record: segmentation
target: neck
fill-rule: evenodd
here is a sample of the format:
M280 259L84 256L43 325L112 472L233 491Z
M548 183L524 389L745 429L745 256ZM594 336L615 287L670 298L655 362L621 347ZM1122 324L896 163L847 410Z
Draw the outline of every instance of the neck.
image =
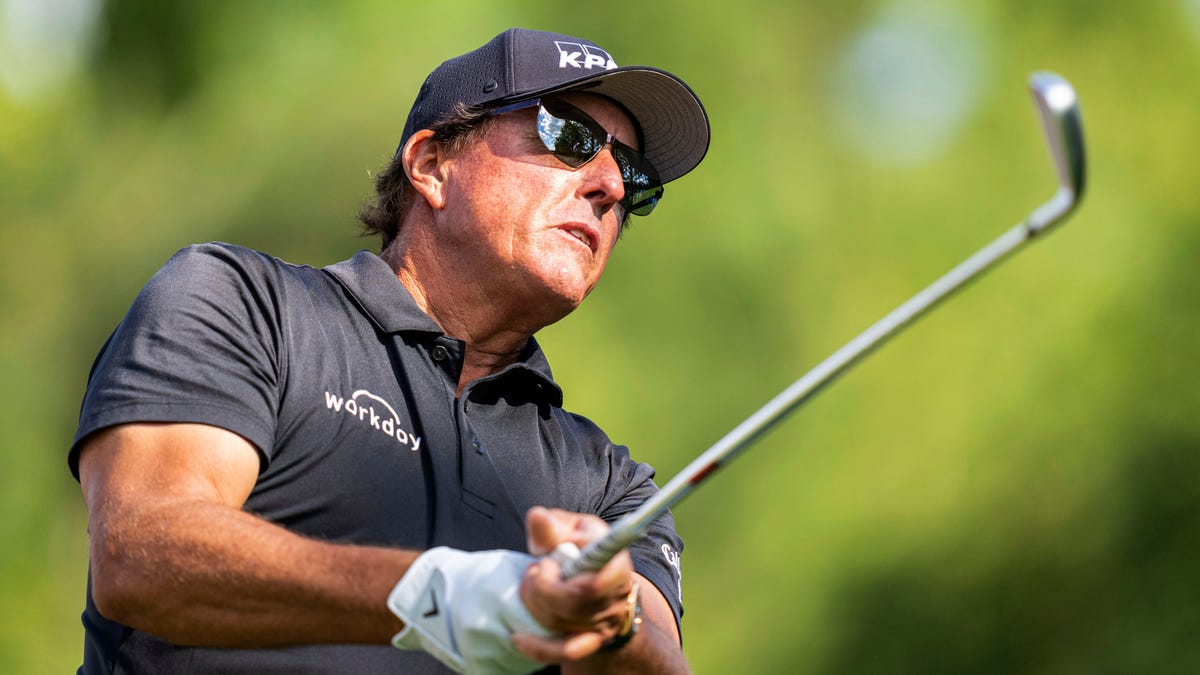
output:
M415 236L395 239L381 254L422 310L436 322L446 335L463 341L465 345L464 363L457 387L459 395L470 382L499 371L517 361L532 335L550 322L541 322L517 310L510 304L495 297L486 280L475 279L468 270L455 269L444 253L421 245Z

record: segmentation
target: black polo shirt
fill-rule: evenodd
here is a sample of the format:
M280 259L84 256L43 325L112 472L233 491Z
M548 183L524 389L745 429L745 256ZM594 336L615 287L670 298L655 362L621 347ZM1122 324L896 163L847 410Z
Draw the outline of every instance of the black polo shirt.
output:
M455 395L465 346L447 335L417 305L386 263L369 251L324 269L291 265L255 251L223 244L205 244L180 250L148 283L99 355L91 374L69 463L76 476L79 442L94 431L121 423L156 421L204 423L228 429L250 440L261 452L262 470L244 509L303 535L339 542L418 549L445 545L465 550L524 549L523 513L536 504L595 514L610 522L639 505L655 492L652 467L632 461L625 446L614 445L593 422L562 409L562 394L538 345L532 339L518 362ZM97 613L89 594L83 620L86 630L83 672L356 672L449 673L429 656L381 646L334 645L262 650L182 648L107 620ZM637 570L659 588L679 618L678 538L668 514L631 550Z

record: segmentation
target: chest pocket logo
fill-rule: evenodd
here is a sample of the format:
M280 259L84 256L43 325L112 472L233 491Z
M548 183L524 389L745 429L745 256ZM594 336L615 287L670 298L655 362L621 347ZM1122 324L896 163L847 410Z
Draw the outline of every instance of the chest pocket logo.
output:
M327 391L324 393L326 408L336 413L343 413L356 419L361 423L391 438L415 452L420 449L422 438L402 428L400 419L392 406L382 398L365 390L357 390L347 399Z

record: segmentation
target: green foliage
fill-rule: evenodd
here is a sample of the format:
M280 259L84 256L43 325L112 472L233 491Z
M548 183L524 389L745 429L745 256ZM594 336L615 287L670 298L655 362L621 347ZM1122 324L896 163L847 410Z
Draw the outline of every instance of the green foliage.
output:
M1089 193L1073 221L975 284L816 399L675 511L684 539L685 646L696 672L961 673L1192 672L1200 668L1200 598L1189 576L1200 564L1200 388L1200 233L1196 67L1200 61L1200 11L1195 3L999 2L789 3L759 0L708 7L680 1L583 6L552 3L231 2L155 3L109 0L75 70L39 88L12 84L35 70L16 47L14 11L0 16L0 272L2 413L9 446L0 456L1 672L65 672L80 662L87 539L82 501L64 462L90 361L143 283L175 249L214 238L257 247L294 262L326 265L376 242L358 238L353 216L393 148L416 90L428 70L513 24L585 35L610 48L619 63L644 62L674 71L693 84L711 114L714 133L708 159L622 240L603 283L577 314L542 334L571 408L591 416L667 478L814 363L1049 197L1054 180L1023 85L1029 71L1052 69L1074 82L1082 101L1091 158ZM918 47L933 49L935 66L956 58L939 44L906 44L893 61L848 59L880 27L936 27L950 20L969 36L969 79L947 83L904 61ZM955 123L929 123L912 97L948 85L967 102ZM890 91L900 104L866 110L845 105ZM912 139L936 138L915 154Z

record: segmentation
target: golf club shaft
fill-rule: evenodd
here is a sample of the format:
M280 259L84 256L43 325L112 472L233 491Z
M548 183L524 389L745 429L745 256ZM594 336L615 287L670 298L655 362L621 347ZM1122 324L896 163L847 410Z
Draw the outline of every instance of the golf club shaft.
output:
M581 572L598 570L611 558L638 538L655 519L687 495L719 468L728 463L797 407L813 396L875 348L976 276L1010 254L1033 236L1034 231L1026 221L1008 231L871 326L823 361L749 417L688 465L649 500L614 523L607 536L586 547L579 557L564 566L563 577L569 577Z
M964 285L1067 216L1076 206L1085 182L1085 158L1082 129L1073 88L1062 78L1051 73L1035 73L1031 79L1030 88L1039 113L1059 178L1059 188L1052 198L1034 211L1022 222L1009 230L875 323L791 385L727 434L674 477L655 495L636 509L617 520L605 536L589 544L578 555L569 549L557 558L562 566L562 578L569 578L582 572L598 570L645 532L649 525L801 404L810 398L867 354Z

